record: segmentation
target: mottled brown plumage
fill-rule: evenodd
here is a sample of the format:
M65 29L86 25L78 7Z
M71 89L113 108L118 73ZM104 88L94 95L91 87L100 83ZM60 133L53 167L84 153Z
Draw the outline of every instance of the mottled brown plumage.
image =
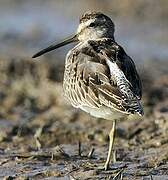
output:
M101 38L103 39L92 40L82 43L71 51L67 57L66 62L65 68L64 83L64 89L66 97L69 99L73 106L81 108L83 105L101 109L101 105L102 106L113 108L125 114L132 114L137 113L142 114L142 108L138 100L141 99L141 82L138 75L134 64L132 60L118 44L111 39L105 38ZM112 63L116 63L118 67L124 74L129 83L129 89L132 93L133 97L129 97L128 92L123 93L117 85L116 78L110 74L110 70L108 65L106 61L106 57L110 59Z
M65 64L65 68L63 85L64 93L66 97L74 107L79 108L87 112L96 117L107 119L113 121L113 125L109 135L110 141L108 155L104 168L106 170L108 169L112 153L116 120L120 119L129 115L134 114L143 115L143 110L140 101L142 94L141 82L134 63L132 59L128 56L122 47L115 42L114 35L114 23L109 17L99 12L92 12L86 13L80 18L80 23L76 35L58 44L49 46L49 47L39 52L33 56L34 58L55 49L72 42L79 42L67 55Z

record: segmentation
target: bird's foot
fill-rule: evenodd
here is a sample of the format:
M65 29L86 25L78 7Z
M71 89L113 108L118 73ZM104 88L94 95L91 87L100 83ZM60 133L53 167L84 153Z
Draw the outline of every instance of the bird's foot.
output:
M97 170L100 171L105 171L110 170L109 165L110 164L105 163L104 165L97 167Z
M103 169L106 171L109 170L110 159L107 159L107 160L104 165ZM113 150L112 157L112 162L113 164L116 163L116 150Z
M104 166L104 170L107 171L109 168L109 163L106 162Z

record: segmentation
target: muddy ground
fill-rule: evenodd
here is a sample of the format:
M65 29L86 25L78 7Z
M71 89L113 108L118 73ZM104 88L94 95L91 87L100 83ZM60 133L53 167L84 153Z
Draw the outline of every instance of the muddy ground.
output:
M0 144L0 178L3 179L98 179L125 179L164 180L168 180L168 82L168 77L164 71L167 64L154 62L144 69L140 70L143 83L144 94L142 100L145 111L145 116L141 119L131 119L117 123L115 147L116 155L116 163L110 165L110 170L106 171L100 170L107 156L108 144L108 134L112 125L110 121L99 119L98 120L79 110L73 108L63 97L62 90L63 64L59 66L48 63L44 60L34 62L30 59L10 59L0 58ZM150 66L151 68L152 73L148 71Z
M0 0L0 42L0 179L72 179L121 179L136 180L140 179L149 180L168 180L168 60L168 38L167 34L168 24L168 1L163 0L157 1L136 0L123 1L120 4L118 0L108 1L92 0L68 1L50 0L46 1L42 0ZM73 108L65 99L62 92L62 84L65 55L70 47L66 47L41 57L35 61L29 58L41 48L48 46L52 42L61 40L75 31L78 25L79 17L84 12L89 10L101 11L110 16L113 20L116 26L115 38L117 42L123 46L126 51L135 61L143 83L143 97L142 101L145 113L143 119L131 119L117 123L115 146L116 163L110 165L110 170L106 171L100 170L106 159L108 148L108 134L112 125L112 122L100 119L96 119L81 111Z

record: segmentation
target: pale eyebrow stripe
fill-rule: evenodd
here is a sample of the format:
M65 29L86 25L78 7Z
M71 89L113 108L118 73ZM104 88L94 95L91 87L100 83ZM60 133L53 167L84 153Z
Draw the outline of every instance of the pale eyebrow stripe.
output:
M96 21L93 19L91 19L87 21L83 23L83 21L79 26L77 31L79 34L82 30L83 29L87 27L92 23Z

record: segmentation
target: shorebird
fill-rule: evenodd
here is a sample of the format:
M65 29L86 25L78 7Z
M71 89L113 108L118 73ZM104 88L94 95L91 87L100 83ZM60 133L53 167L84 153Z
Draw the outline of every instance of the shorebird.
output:
M132 114L142 116L143 114L143 109L140 103L142 92L141 81L133 61L126 53L122 47L115 41L114 34L115 27L113 21L107 16L100 12L88 12L81 16L79 25L76 34L58 44L54 44L45 49L42 50L32 57L35 58L60 47L73 42L77 42L78 43L73 49L69 51L66 57L63 86L64 92L66 97L74 107L79 108L95 117L110 120L112 121L112 128L109 134L109 147L107 159L103 169L108 170L113 150L113 146L114 142L116 121L127 117Z

